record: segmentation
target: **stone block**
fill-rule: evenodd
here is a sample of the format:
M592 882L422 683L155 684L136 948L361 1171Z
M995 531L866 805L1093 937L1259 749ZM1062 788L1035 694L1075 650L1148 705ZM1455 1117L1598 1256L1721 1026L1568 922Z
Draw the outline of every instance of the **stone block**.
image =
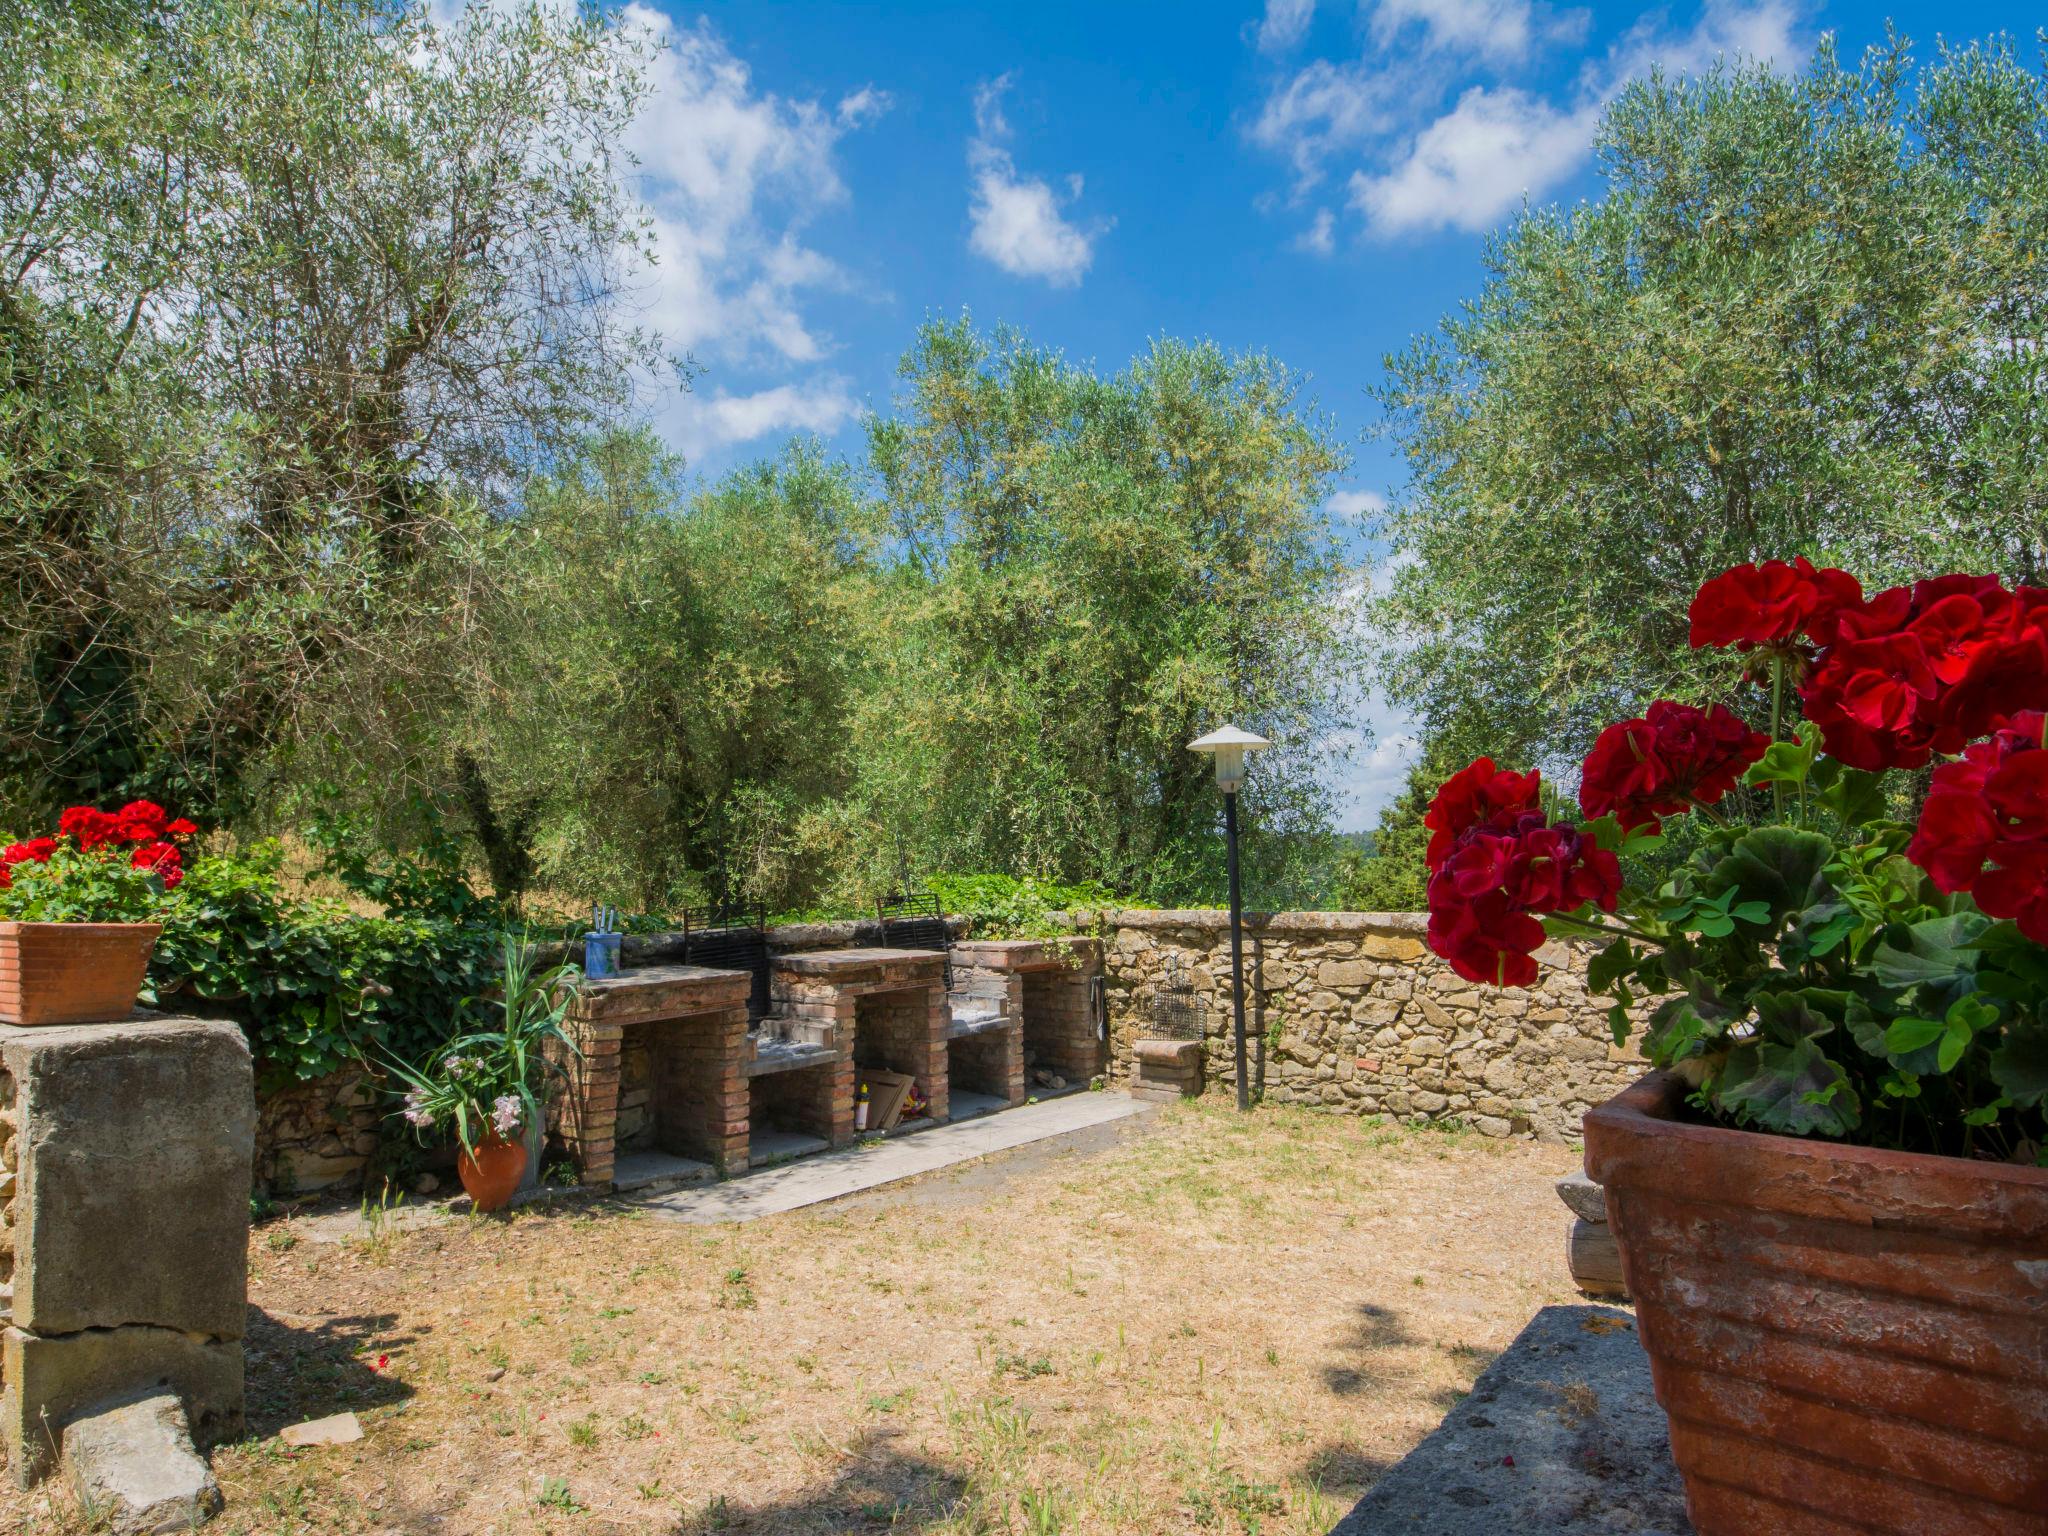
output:
M63 1465L82 1511L118 1536L145 1536L196 1529L224 1506L221 1490L206 1462L195 1452L183 1407L174 1394L161 1393L124 1402L78 1418L63 1431Z
M245 1322L247 1232L255 1114L250 1052L238 1026L180 1018L51 1029L5 1029L0 1049L17 1085L21 1145L13 1321L20 1327L45 1336L138 1325L239 1339Z
M108 1402L127 1399L142 1391L175 1393L184 1407L197 1445L202 1448L240 1437L244 1428L243 1350L240 1340L209 1339L154 1326L98 1329L62 1337L42 1337L11 1326L0 1334L0 1431L17 1484L28 1487L54 1468L66 1425L81 1414Z

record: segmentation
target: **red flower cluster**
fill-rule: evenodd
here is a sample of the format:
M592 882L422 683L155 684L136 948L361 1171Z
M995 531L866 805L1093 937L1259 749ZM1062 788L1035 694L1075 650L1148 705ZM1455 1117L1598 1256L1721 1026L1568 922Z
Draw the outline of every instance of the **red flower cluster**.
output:
M81 852L113 856L127 850L131 866L157 872L168 891L183 880L181 844L199 830L195 824L183 818L170 818L164 808L145 800L136 800L111 813L87 805L68 808L60 815L58 837L44 836L0 849L0 889L11 884L11 868L26 862L47 863L67 838Z
M2048 589L2023 587L2009 592L1995 576L1950 575L1884 591L1867 601L1839 607L1815 636L1824 647L1800 692L1807 716L1820 727L1826 751L1852 767L1870 770L1919 767L1933 755L1958 753L1970 742L2002 727L2019 711L2048 708Z
M1433 833L1426 858L1432 872L1428 885L1430 947L1467 980L1525 986L1538 973L1533 954L1546 935L1534 912L1570 912L1590 902L1612 912L1620 889L1620 870L1614 855L1596 848L1569 823L1550 824L1537 804L1540 775L1502 772L1483 757L1452 777L1440 790L1424 820Z
M1518 773L1499 770L1490 758L1482 756L1444 781L1425 816L1424 825L1432 834L1426 849L1426 863L1432 871L1440 867L1461 835L1472 827L1497 823L1505 826L1524 812L1540 808L1540 772Z
M1817 568L1802 556L1790 563L1774 560L1735 567L1701 585L1689 609L1691 647L1786 647L1804 633L1819 639L1836 609L1861 603L1861 586L1854 577L1834 568Z
M1739 717L1717 704L1705 710L1667 700L1652 702L1644 717L1610 724L1602 731L1583 763L1579 804L1589 818L1612 814L1625 829L1661 830L1661 818L1720 801L1769 747L1768 735L1751 730Z
M1988 916L2014 919L2024 935L2038 943L2048 944L2048 750L2043 750L2043 713L2029 710L2013 719L2009 727L1966 749L1961 760L1937 767L1908 855L1945 893L1968 891Z

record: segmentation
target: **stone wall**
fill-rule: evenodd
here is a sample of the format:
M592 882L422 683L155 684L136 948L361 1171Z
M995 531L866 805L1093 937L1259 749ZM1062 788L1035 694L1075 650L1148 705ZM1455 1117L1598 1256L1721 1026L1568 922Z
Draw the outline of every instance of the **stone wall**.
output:
M1284 913L1245 916L1247 1015L1252 1081L1268 1102L1315 1105L1350 1114L1463 1119L1485 1134L1577 1138L1582 1114L1646 1070L1634 1040L1615 1048L1602 1005L1585 992L1583 947L1552 944L1539 954L1545 970L1532 988L1480 988L1459 978L1424 944L1425 918L1418 914ZM1155 1002L1173 979L1190 988L1202 1031L1207 1078L1212 1087L1233 1081L1228 916L1222 911L1124 911L1110 913L1105 957L1114 1078L1128 1079L1134 1041L1155 1035Z
M258 1096L253 1176L256 1188L283 1198L356 1182L379 1143L379 1129L386 1109L363 1070L350 1068L311 1082L290 1084Z

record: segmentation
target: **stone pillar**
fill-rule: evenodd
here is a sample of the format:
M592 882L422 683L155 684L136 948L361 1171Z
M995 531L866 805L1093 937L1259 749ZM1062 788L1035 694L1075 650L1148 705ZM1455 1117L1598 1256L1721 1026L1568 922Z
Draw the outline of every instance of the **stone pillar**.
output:
M0 1340L0 1431L16 1481L26 1487L54 1468L67 1423L146 1388L176 1392L200 1447L238 1437L244 1429L243 1344L247 1305L248 1206L256 1121L250 1049L232 1023L144 1016L114 1023L0 1030L0 1222L11 1267L11 1320Z

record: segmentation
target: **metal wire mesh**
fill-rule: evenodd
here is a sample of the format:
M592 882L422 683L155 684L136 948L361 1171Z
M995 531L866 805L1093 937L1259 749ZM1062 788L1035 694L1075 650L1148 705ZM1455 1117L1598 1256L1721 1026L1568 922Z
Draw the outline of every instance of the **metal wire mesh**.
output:
M1151 1033L1154 1038L1182 1040L1202 1040L1206 1032L1207 1009L1196 991L1191 969L1178 954L1169 953L1159 986L1155 990L1151 1006Z

